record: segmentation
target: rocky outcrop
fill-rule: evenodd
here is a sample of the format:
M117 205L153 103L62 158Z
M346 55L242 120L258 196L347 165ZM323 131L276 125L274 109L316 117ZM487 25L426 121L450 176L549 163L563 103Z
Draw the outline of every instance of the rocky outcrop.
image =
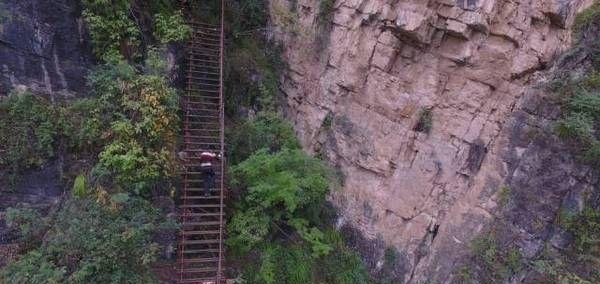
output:
M287 99L287 111L305 148L322 154L341 170L345 178L343 188L331 195L341 214L340 224L349 225L362 234L361 238L396 247L405 257L406 283L452 283L452 272L473 237L495 218L498 210L498 190L505 185L519 188L519 200L514 212L519 216L529 216L524 212L538 212L544 219L555 214L556 205L575 188L586 188L592 183L587 172L567 157L555 156L560 146L552 146L551 137L533 135L546 129L557 116L556 107L543 108L544 96L531 88L543 78L546 70L571 41L570 27L577 11L590 4L589 0L516 1L502 0L433 0L427 1L337 0L331 26L321 26L319 0L271 0L271 11L274 27L273 35L287 46L284 56L290 66L281 85ZM546 194L554 200L536 205L541 210L529 210L527 203ZM296 13L297 21L290 22L288 13ZM527 241L531 242L537 236L532 233ZM523 250L536 247L523 245Z
M86 87L85 79L88 69L91 65L91 52L85 39L85 29L80 14L79 1L71 0L59 0L55 1L47 0L0 0L0 95L5 95L14 88L29 89L37 93L55 94L60 93L83 93Z

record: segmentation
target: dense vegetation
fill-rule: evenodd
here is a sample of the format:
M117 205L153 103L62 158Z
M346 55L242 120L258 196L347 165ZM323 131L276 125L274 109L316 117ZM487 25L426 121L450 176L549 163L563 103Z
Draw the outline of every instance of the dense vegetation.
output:
M37 94L14 92L0 103L0 151L7 154L0 155L0 167L7 170L13 185L27 169L38 167L60 156L70 163L64 177L68 189L72 181L72 195L64 200L60 208L46 217L36 210L24 204L6 211L6 223L20 233L24 245L21 257L4 268L0 274L0 282L13 283L153 283L154 278L150 265L154 263L161 249L155 240L156 232L176 229L175 223L169 219L149 201L152 194L170 191L172 177L177 173L176 144L179 132L178 93L169 84L163 54L164 44L185 39L188 32L181 13L171 1L85 0L83 4L83 15L89 30L94 50L100 64L87 76L91 92L85 98L70 100L59 98L50 101Z
M339 183L325 162L309 156L303 152L290 124L284 120L277 110L283 99L278 86L279 75L285 66L280 57L280 46L266 38L268 2L263 0L231 1L229 8L226 12L230 26L227 51L230 55L227 62L226 77L227 113L231 121L227 134L231 186L238 197L234 202L234 208L228 223L228 252L233 256L228 259L240 259L235 264L240 267L239 281L245 283L275 284L280 283L318 283L337 284L370 283L370 279L357 254L346 246L340 234L331 225L332 211L325 201L326 194Z
M163 0L144 1L130 0L83 0L83 14L99 64L88 77L91 92L84 98L72 100L52 100L29 93L14 93L0 102L0 147L0 167L5 168L12 182L17 182L24 172L61 157L73 164L63 178L71 192L58 210L47 216L25 204L9 209L5 218L9 226L20 232L24 246L23 255L0 272L0 282L15 283L151 283L155 281L150 268L161 250L154 237L159 232L177 227L148 201L153 194L170 190L177 170L176 152L179 120L177 113L178 92L169 85L162 49L166 43L184 40L189 32L175 1ZM282 98L278 86L279 75L285 66L279 56L281 49L266 37L265 30L269 18L267 1L261 0L230 1L225 14L229 23L226 68L226 108L230 125L226 131L232 187L236 196L228 225L228 252L236 256L240 281L247 283L296 283L359 284L371 282L357 254L347 247L341 235L332 227L333 211L324 199L338 182L326 163L303 152L291 126L278 111ZM218 10L214 3L195 1L197 15L212 22L217 18L213 12ZM323 25L327 25L334 1L324 1Z
M592 189L584 194L584 206L581 211L561 207L552 226L553 234L561 234L557 239L564 238L564 247L555 240L549 240L544 243L541 252L527 258L522 255L514 239L501 238L499 232L508 231L501 220L491 229L473 240L471 244L471 256L469 261L457 271L456 275L463 283L505 283L509 281L517 281L524 271L536 283L567 283L588 284L600 282L600 277L598 260L600 256L600 207L597 189ZM559 71L558 78L551 84L549 91L558 101L562 109L562 117L554 124L554 131L558 137L562 139L580 161L594 168L596 175L600 166L600 41L597 33L600 26L600 2L596 2L587 10L581 13L576 19L575 28L578 41L571 51L566 54L566 61L574 60L579 63L580 69ZM510 202L511 188L502 186L499 192L499 203L502 208ZM533 223L541 230L546 226L543 221L539 220Z

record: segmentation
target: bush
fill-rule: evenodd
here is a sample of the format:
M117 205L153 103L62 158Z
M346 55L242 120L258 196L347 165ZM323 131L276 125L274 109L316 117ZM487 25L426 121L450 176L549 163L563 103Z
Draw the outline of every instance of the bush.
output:
M27 204L20 204L16 207L11 207L6 210L4 220L9 228L17 229L17 230L21 236L22 241L26 241L28 242L32 241L42 233L46 228L47 224L47 220L42 217L39 212Z
M581 213L574 217L572 221L568 223L567 229L572 232L575 237L575 247L579 253L590 253L597 256L600 255L600 245L597 240L600 240L600 211L587 207Z
M101 116L109 115L111 140L105 145L99 155L99 161L93 172L97 177L112 177L117 185L124 189L139 192L146 191L161 183L168 182L170 177L174 177L176 170L175 145L179 127L179 120L177 116L178 104L178 96L174 89L169 87L164 77L156 75L139 74L135 72L133 68L124 63L109 65L93 73L90 79L102 104L106 106L102 111Z
M187 39L190 33L190 28L185 24L185 20L180 10L172 14L159 13L154 16L154 26L155 30L154 34L158 39L161 44L166 44L170 42L179 42Z
M308 220L307 216L319 216L315 212L320 212L330 184L329 169L320 161L308 156L300 150L292 150L286 149L270 155L265 149L259 151L240 164L232 167L231 174L232 186L245 189L242 200L236 206L236 210L228 226L231 236L227 243L237 251L245 253L256 247L262 241L282 227L294 228L306 242L312 245L313 251L317 255L326 253L328 249L322 246L322 236L319 230L311 225L319 222L317 220Z
M292 149L299 149L300 145L296 137L292 126L279 114L272 112L260 112L255 118L239 120L233 127L226 129L226 137L230 146L228 155L230 164L236 164L242 161L258 150L265 148L272 152L275 152L283 148Z
M573 28L577 33L580 33L588 28L593 25L600 25L600 3L596 2L589 8L577 15Z
M72 190L72 195L78 197L82 197L85 195L86 191L85 180L85 176L83 175L78 175L75 179Z
M40 247L31 251L18 260L9 264L1 273L2 279L8 283L148 283L153 281L150 266L156 259L160 247L152 241L152 234L162 228L174 228L173 224L165 220L163 216L146 201L135 198L130 198L119 204L105 205L86 199L70 199L52 220L53 225L44 237L44 241Z
M185 40L189 34L189 28L186 24L181 11L176 10L174 4L169 1L159 0L144 1L124 0L109 1L105 0L83 0L83 17L86 22L90 35L94 53L105 62L112 62L116 59L123 57L130 59L139 58L145 46L151 46L153 42L143 42L146 29L154 31L154 36L160 44ZM155 25L151 28L144 26L145 23L151 21Z
M419 115L419 119L417 123L414 128L415 131L419 132L428 133L431 131L433 124L433 120L432 109L430 108L426 108L421 110Z
M565 139L578 140L588 144L594 137L593 136L594 127L593 129L593 119L587 115L582 113L574 113L558 121L555 127L555 131L559 137Z
M24 170L32 167L41 165L56 154L55 150L60 132L61 125L56 122L60 121L58 107L52 104L48 101L38 96L37 97L28 92L22 94L12 93L6 98L0 99L0 168L7 168L11 181L15 182L19 174Z
M521 261L521 255L517 247L499 243L492 231L478 236L471 241L471 254L474 258L474 262L478 264L483 270L480 276L484 278L484 283L502 283L512 275L519 272L522 268Z

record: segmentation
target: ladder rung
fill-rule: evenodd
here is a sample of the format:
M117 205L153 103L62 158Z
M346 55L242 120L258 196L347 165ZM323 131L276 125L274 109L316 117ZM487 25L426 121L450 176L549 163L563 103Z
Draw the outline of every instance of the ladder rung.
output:
M192 61L201 62L212 63L216 64L220 64L220 61L207 60L203 59L195 59L189 58L188 60ZM213 68L212 67L220 69L220 67L218 66L208 66L202 65L204 66L194 66L196 67L200 67L205 68L209 67Z
M202 200L217 199L220 197L218 196L186 196L186 197L182 199L191 200Z
M218 230L207 230L203 231L182 231L182 234L185 235L205 235L220 234L220 231Z
M216 267L205 267L201 268L187 268L180 270L180 272L187 273L195 273L212 272L216 272L218 268Z
M217 88L221 86L218 84L210 84L198 82L190 82L191 85L199 85L208 86L217 87Z
M191 99L196 98L206 99L215 100L220 100L220 97L218 96L195 96L189 95L185 97L189 98L193 98ZM192 103L196 103L194 102L189 102Z
M218 238L217 240L185 240L184 243L185 245L189 245L206 244L218 244L219 242Z
M205 74L209 75L220 76L220 73L209 72L203 71L197 71L191 70L193 71L189 71L189 73Z
M194 258L192 259L184 259L181 261L177 261L180 263L201 263L218 262L219 260L219 258Z
M199 105L197 104L213 105L221 105L218 103L202 102L188 102L188 104L192 104Z
M193 139L193 141L197 141L198 139L203 141L220 142L220 136L193 136L195 137L189 136L184 136L184 138Z
M212 90L202 89L198 89L188 88L187 91L190 92L190 91L193 92L200 92L215 93L219 93L219 90Z
M213 221L211 222L183 222L182 225L185 226L210 226L219 225L222 223L218 221Z
M220 79L216 78L202 78L190 76L186 76L186 78L194 80L203 80L207 81L220 82Z

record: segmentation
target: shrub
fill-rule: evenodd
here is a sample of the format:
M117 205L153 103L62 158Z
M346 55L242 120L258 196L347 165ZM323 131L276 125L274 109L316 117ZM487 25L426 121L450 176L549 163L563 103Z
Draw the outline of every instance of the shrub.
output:
M501 283L513 274L518 272L522 269L521 264L521 254L517 248L509 245L500 244L492 231L478 236L471 241L471 253L474 257L474 261L480 265L485 273L481 276L487 279L484 283Z
M258 150L265 148L274 153L282 148L295 149L301 148L292 126L279 114L272 112L259 112L255 118L245 119L238 121L234 126L227 129L226 134L227 140L230 145L228 155L230 164L236 164L242 161Z
M428 133L430 132L433 125L433 121L432 110L431 108L426 108L421 110L419 115L419 119L417 123L414 128L415 131L419 132Z
M40 97L27 92L22 94L12 93L6 98L0 99L0 167L7 169L10 175L11 181L16 181L17 176L24 170L28 168L41 165L56 154L55 149L57 142L61 125L58 124L59 118L59 113L57 107L41 97Z
M99 155L99 161L93 172L98 177L113 177L117 185L125 189L143 192L162 182L168 182L169 178L175 176L176 166L175 149L176 139L179 127L179 120L177 116L177 94L174 89L169 87L164 77L155 75L138 74L125 63L114 65L106 66L92 75L90 81L95 85L100 101L107 106L102 115L109 114L111 139L103 148Z
M312 245L315 254L320 254L328 251L322 247L322 237L318 229L311 226L318 220L308 220L306 216L315 216L310 212L320 212L330 183L329 172L326 166L318 160L308 156L300 150L293 150L286 149L270 155L266 150L260 150L243 162L233 167L231 171L231 179L233 186L245 189L242 200L236 205L236 210L228 226L231 236L228 240L228 244L238 251L245 253L249 251L281 227L293 227L305 241Z
M512 190L510 187L506 186L502 186L499 191L498 196L498 203L500 207L506 207L506 206L509 202L512 196Z
M78 175L75 180L73 186L72 191L72 195L78 197L82 197L84 196L86 191L85 182L85 176L83 175Z
M317 18L320 25L325 26L330 25L330 23L334 14L335 10L335 0L321 0L319 6L319 12Z
M126 50L123 49L137 48L140 42L141 32L135 22L130 16L131 4L129 0L119 0L115 1L99 0L84 0L82 3L84 8L83 17L87 24L94 52L98 57L106 61L110 58L114 58ZM131 54L124 54L127 56Z
M87 199L73 199L68 201L52 220L53 226L45 235L42 245L6 267L1 274L2 279L8 283L148 283L153 281L150 266L156 259L160 247L152 241L153 232L163 228L174 228L149 202L136 198L129 198L126 202L117 207L104 205Z
M580 252L591 253L595 255L600 255L600 247L598 241L600 238L600 211L587 207L581 213L574 217L572 221L568 223L567 229L572 232L575 237L575 248Z
M588 27L592 25L596 25L600 24L600 3L595 2L592 6L577 15L573 28L576 32L580 33Z
M593 138L593 119L587 115L582 113L574 113L562 119L557 122L555 127L555 131L557 135L561 138L566 139L577 140L581 141L585 143L589 143Z
M185 20L180 10L172 14L159 13L154 16L154 22L155 36L157 37L161 44L166 44L170 42L177 42L182 41L188 38L190 32L190 28L185 24Z
M20 204L16 207L11 207L6 210L4 219L8 227L17 229L23 241L32 241L44 231L47 225L47 220L41 217L38 211L33 208L28 204Z

